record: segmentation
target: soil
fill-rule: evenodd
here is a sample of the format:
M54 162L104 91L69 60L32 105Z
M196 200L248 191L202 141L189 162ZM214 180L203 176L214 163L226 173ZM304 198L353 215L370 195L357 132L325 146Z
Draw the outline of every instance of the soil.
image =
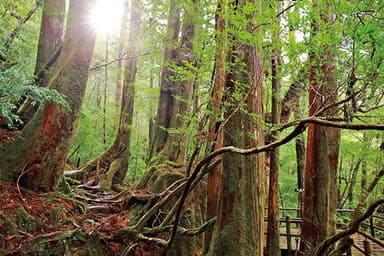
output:
M111 233L130 225L129 212L118 207L106 208L106 211L93 211L85 202L80 202L78 198L57 192L51 193L36 193L27 191L13 183L0 182L0 255L104 255L160 255L160 248L151 244L134 241L128 237L116 239L112 238ZM101 204L94 209L104 209Z

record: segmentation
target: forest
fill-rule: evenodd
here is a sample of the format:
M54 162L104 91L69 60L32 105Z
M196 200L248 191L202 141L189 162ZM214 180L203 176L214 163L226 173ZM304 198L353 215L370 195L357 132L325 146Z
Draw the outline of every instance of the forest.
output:
M61 255L96 256L100 255L235 256L298 256L384 255L384 30L384 0L183 0L0 0L0 255Z

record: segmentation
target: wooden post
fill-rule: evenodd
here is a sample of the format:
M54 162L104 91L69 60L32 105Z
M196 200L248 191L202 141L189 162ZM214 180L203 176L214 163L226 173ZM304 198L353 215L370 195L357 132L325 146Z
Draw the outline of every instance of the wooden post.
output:
M292 249L291 228L291 221L289 216L286 216L286 229L287 239L286 237L287 241L287 248L288 256L291 256L292 254Z
M369 224L370 228L370 232L373 237L375 237L374 222L374 217L372 216L371 215L369 219L370 225Z
M352 251L351 246L348 246L347 253L346 251L347 255L348 256L352 256Z
M372 253L370 243L368 240L365 240L363 241L364 245L364 255L367 256L372 256Z

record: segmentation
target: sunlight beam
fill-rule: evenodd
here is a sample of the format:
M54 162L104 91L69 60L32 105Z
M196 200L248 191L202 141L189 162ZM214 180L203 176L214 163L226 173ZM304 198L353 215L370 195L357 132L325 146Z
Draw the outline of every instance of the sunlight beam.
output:
M97 0L93 8L90 13L90 21L95 30L99 33L105 34L114 33L118 33L120 29L120 25L121 21L123 6L123 0Z

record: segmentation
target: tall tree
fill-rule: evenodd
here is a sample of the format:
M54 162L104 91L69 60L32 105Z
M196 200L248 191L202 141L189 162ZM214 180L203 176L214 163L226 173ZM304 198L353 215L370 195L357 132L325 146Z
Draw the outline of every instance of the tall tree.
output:
M226 78L225 91L225 99L227 106L225 114L224 137L224 146L234 146L244 148L254 147L264 144L264 132L261 124L263 119L263 104L262 61L259 42L252 40L243 41L247 33L258 31L253 22L256 16L255 11L261 9L261 1L251 0L233 2L229 10L236 21L230 24L234 43L232 47L230 69ZM264 178L264 154L241 156L231 153L223 155L222 171L220 184L218 217L213 239L208 255L254 255L259 256L263 255L264 190L265 183ZM253 12L249 12L248 6L253 6Z
M131 10L130 23L127 52L127 61L124 62L124 75L122 101L120 109L120 115L119 128L113 144L102 154L90 162L85 167L81 168L87 173L96 169L97 168L104 170L100 181L101 181L102 189L109 189L112 187L119 189L118 185L121 185L126 175L128 169L130 153L131 134L133 118L134 101L135 91L135 84L137 69L137 57L139 50L139 42L140 24L141 18L138 0L131 0ZM126 16L122 22L123 22L120 40L126 41L127 39L124 23L128 22ZM125 0L124 5L125 14L128 11L128 0Z
M175 76L171 68L172 64L176 63L177 59L177 47L178 37L180 30L180 8L177 0L170 0L166 36L164 44L165 46L163 56L163 63L161 71L160 84L160 92L157 116L150 148L149 159L157 154L164 148L168 135L167 130L170 126L170 116L172 116L173 92L175 87L174 82L170 78Z
M54 72L56 63L63 43L65 10L65 0L45 0L43 4L43 10L41 22L38 49L34 73L36 82L38 86L48 87L50 79L51 79ZM30 120L37 109L37 106L32 106L30 101L25 101L19 111L19 113L24 121Z
M43 10L41 22L37 56L35 68L35 75L38 80L39 78L39 85L47 87L55 67L54 63L56 62L59 54L59 50L63 43L64 28L65 8L65 0L45 0L43 4Z
M192 0L190 1L185 1L183 8L184 12L182 25L180 46L177 48L176 65L181 71L175 71L172 77L165 78L169 80L174 80L171 90L172 94L172 100L169 113L170 115L168 135L164 148L165 155L172 161L179 163L184 163L186 159L187 149L187 139L188 133L185 131L192 108L191 109L195 76L194 71L191 67L195 66L194 43L196 32L196 8L198 1L196 0Z
M226 78L225 65L227 54L225 32L226 22L224 18L225 8L224 1L219 0L215 19L216 23L216 51L214 71L214 84L211 93L211 97L208 108L211 112L207 138L207 152L223 147L223 133L222 124L219 120L219 116L222 115L222 102L224 91ZM220 173L223 166L219 165L208 174L207 195L206 219L209 220L217 215L218 197L220 178ZM205 231L205 239L204 252L208 251L212 236L212 230Z
M340 137L339 129L315 124L310 124L308 128L308 133L304 187L304 200L303 223L301 238L301 251L307 252L313 249L322 241L333 232L335 232L334 221L337 203L336 199L337 191L337 175L338 153ZM311 116L320 114L329 117L337 115L337 106L327 108L323 113L319 113L320 109L325 106L334 104L337 100L336 59L334 55L335 42L329 41L319 40L319 30L322 29L322 35L324 38L324 33L328 33L329 38L335 18L330 3L318 0L313 2L314 11L322 13L321 18L312 21L311 43L309 79L310 83L309 102L310 107L309 112Z
M277 256L281 255L280 244L280 222L279 218L278 195L279 160L279 148L274 148L270 153L269 191L268 196L268 210L267 241L267 247L268 255L273 255ZM274 26L272 26L272 43L273 45L271 61L272 87L272 125L276 127L279 126L281 117L281 72L280 41L280 18L276 15L280 12L281 6L280 1L275 1L271 4L271 8L276 17L274 20ZM276 131L271 131L272 141L276 141L280 134Z
M184 130L186 127L186 117L190 114L191 110L190 104L193 94L194 70L190 67L195 65L195 58L193 50L193 43L195 36L196 25L194 21L195 17L197 1L186 1L184 4L184 11L181 35L181 39L179 42L180 16L180 4L176 0L171 0L170 2L166 41L165 42L164 56L160 82L160 93L156 124L154 130L150 152L150 157L162 152L168 160L173 162L184 163L186 158L186 139L187 135Z
M87 10L90 10L93 1L89 0L70 1L66 35L62 50L56 67L55 74L50 83L50 88L55 89L65 95L69 104L69 109L52 103L47 103L43 105L15 140L0 147L0 175L1 179L14 181L18 178L25 187L38 191L50 191L56 188L62 175L66 159L76 127L77 121L87 82L88 70L94 47L96 34L91 28L87 19Z

